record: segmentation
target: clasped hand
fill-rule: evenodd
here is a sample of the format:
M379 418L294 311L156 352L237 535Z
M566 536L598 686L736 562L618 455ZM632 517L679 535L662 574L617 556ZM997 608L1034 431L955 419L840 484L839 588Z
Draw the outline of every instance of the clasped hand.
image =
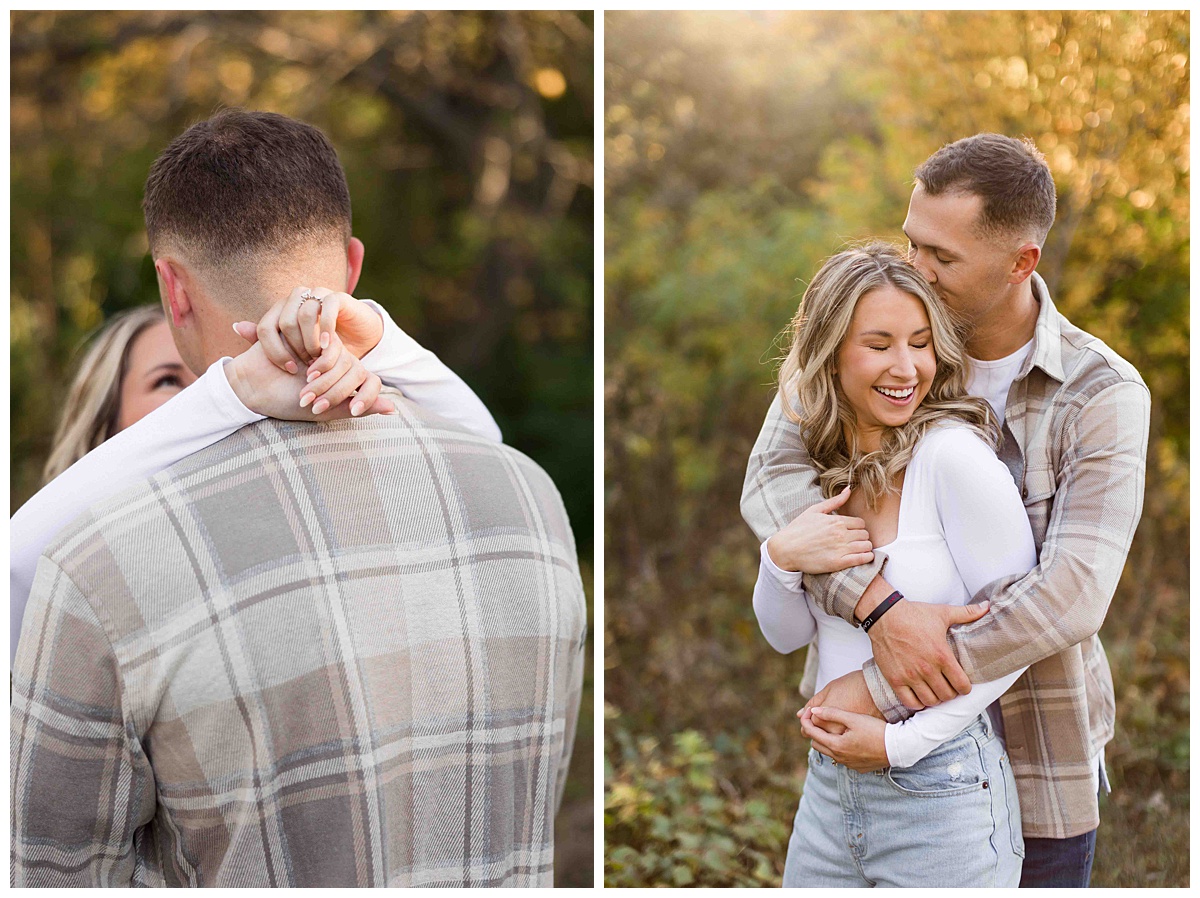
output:
M395 413L394 402L380 396L382 381L362 365L361 358L378 344L383 332L383 321L372 308L348 295L319 288L297 287L287 298L273 306L258 323L237 322L233 330L252 345L226 366L228 380L241 401L255 413L286 420L330 420L352 416ZM304 299L314 295L319 301Z
M854 671L831 682L813 697L797 715L800 719L802 732L820 753L854 770L866 772L889 766L885 740L886 725L872 699L861 671Z

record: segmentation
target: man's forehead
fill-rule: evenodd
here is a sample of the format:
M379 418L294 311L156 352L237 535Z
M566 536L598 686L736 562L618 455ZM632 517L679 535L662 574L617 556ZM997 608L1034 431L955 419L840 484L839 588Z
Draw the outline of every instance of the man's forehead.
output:
M965 191L950 190L936 195L928 194L919 182L913 190L904 227L906 235L911 239L921 235L931 239L936 236L944 240L974 236L976 224L982 211L983 199L979 195Z

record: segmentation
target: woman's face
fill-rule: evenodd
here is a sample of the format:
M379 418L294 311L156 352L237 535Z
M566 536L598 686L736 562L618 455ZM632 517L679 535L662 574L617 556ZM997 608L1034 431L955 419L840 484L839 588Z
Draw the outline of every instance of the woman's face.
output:
M134 340L129 349L128 366L120 388L120 403L116 430L123 430L163 404L182 389L195 381L197 377L183 364L165 320L145 328Z
M865 450L870 451L878 448L885 427L899 427L907 422L929 391L936 368L930 323L924 304L915 296L889 285L869 291L858 302L847 334L837 352L835 373L845 397L855 412L860 439Z

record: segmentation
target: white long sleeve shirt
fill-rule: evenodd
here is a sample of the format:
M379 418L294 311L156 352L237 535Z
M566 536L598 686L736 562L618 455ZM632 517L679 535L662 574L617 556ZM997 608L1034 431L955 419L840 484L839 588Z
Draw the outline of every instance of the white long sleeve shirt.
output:
M246 425L265 418L244 406L229 384L224 369L226 358L214 362L200 378L155 410L91 451L35 494L11 519L10 596L10 666L15 655L24 612L39 557L56 535L87 508L163 470L191 454L217 442ZM481 400L456 374L396 325L384 308L371 300L364 300L382 316L384 328L380 342L361 361L386 384L398 388L416 404L487 439L501 442L501 432Z
M889 583L906 595L937 604L965 605L980 588L1000 577L1030 570L1037 560L1031 529L1020 497L1006 467L977 435L966 427L950 424L929 432L917 446L905 474L896 540L886 546ZM860 629L822 611L803 591L801 573L783 571L774 564L763 542L753 605L762 631L773 648L787 654L818 638L820 646L817 691L834 679L858 669L871 657L871 638ZM973 684L971 692L920 712L904 722L886 725L885 744L890 766L911 766L939 745L958 734L1018 679L1024 669L997 680Z

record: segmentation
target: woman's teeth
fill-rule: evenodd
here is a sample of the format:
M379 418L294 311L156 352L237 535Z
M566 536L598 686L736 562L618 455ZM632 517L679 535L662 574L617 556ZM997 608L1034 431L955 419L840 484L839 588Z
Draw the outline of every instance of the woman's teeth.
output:
M903 390L889 389L887 388L875 387L875 389L884 395L896 399L908 399L913 393L916 387L911 387Z

